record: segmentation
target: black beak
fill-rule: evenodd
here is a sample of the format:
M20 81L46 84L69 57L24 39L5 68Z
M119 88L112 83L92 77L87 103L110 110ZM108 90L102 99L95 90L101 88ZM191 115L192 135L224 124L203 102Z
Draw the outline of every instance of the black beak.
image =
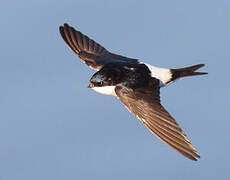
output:
M88 88L93 88L94 86L94 84L90 82L90 85L89 83Z

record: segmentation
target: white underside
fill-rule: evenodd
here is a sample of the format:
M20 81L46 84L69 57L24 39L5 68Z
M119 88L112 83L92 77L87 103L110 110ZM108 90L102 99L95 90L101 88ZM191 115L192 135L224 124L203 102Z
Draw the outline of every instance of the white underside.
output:
M106 95L117 96L115 92L115 86L105 86L101 87L93 87L92 89L99 93Z
M172 75L170 71L170 69L164 68L162 68L156 67L146 63L142 63L144 64L148 67L151 72L151 76L160 80L162 84L160 85L165 86L171 79Z

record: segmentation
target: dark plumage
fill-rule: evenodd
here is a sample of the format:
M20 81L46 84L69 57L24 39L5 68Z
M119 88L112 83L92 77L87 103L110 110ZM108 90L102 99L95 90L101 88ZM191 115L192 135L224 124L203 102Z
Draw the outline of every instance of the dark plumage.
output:
M164 109L160 102L160 88L182 77L208 74L203 72L195 72L205 64L200 64L184 68L174 69L158 68L145 63L142 63L135 59L122 56L111 53L103 47L85 35L66 24L60 27L60 32L62 37L67 44L88 66L97 71L90 80L89 87L100 93L116 96L125 106L133 114L153 133L170 146L191 160L196 160L200 157L196 150L188 139L183 131L172 116Z
M122 62L120 63L111 63L107 64L100 69L99 71L94 74L90 80L91 83L98 84L98 86L106 85L109 86L113 86L118 84L122 84L126 86L131 88L135 88L139 87L146 86L152 77L151 78L151 73L147 67L143 64L139 64L127 63Z

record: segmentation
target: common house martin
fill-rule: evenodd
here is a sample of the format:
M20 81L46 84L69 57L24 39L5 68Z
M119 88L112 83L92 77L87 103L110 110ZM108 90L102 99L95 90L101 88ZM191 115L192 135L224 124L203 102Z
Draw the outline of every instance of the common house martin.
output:
M186 157L192 160L196 160L200 157L197 151L173 117L167 112L160 102L160 88L163 87L176 80L183 77L208 74L205 72L195 72L205 64L199 64L192 66L183 68L175 69L159 68L146 63L141 62L137 59L130 58L112 53L96 42L67 24L65 24L59 28L61 36L67 44L79 57L85 63L92 69L97 71L90 79L89 87L102 94L116 96L133 115L141 122L153 133L160 138L160 139Z

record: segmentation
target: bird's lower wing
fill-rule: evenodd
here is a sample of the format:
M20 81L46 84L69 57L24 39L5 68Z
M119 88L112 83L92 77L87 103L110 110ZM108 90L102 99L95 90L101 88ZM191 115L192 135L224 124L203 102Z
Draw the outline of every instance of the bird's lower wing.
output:
M136 89L132 89L122 86L117 86L115 90L118 98L125 105L128 110L132 113L153 133L170 146L188 158L192 160L196 160L200 157L196 150L186 136L186 135L174 119L164 108L160 103L159 88L159 84L158 86L156 82L155 85L150 85L153 87L147 88Z

